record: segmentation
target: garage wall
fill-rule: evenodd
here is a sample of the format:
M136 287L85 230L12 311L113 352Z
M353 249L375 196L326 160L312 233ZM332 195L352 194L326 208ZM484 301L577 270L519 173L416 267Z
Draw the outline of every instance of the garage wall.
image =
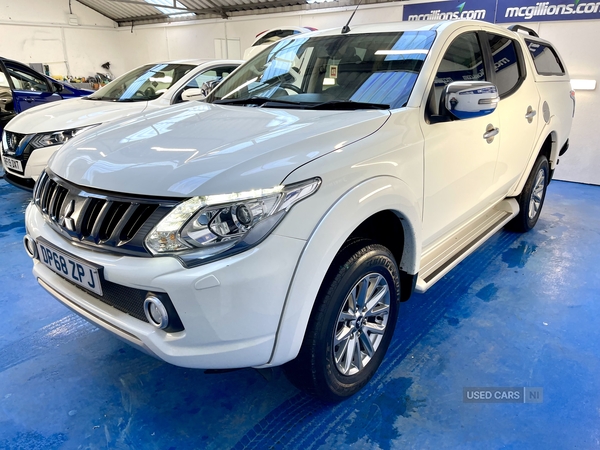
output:
M0 0L0 55L28 64L33 62L49 64L52 73L63 75L90 76L96 71L103 71L100 65L108 60L115 64L115 70L124 72L125 52L117 52L119 35L116 28L116 23L75 1L71 2L73 13L78 16L79 26L68 25L68 0Z
M227 20L211 20L186 23L174 23L163 25L151 25L135 26L132 31L128 28L120 28L121 42L126 43L127 49L133 49L128 62L132 68L150 61L165 59L204 58L216 58L214 39L227 39L231 41L239 41L239 53L243 54L244 50L250 46L259 32L282 26L309 26L321 29L344 26L355 8L346 8L313 10L255 16L238 17ZM365 5L360 8L352 23L358 24L402 21L402 5L396 4L392 6L384 5ZM236 58L237 54L230 54L228 58Z

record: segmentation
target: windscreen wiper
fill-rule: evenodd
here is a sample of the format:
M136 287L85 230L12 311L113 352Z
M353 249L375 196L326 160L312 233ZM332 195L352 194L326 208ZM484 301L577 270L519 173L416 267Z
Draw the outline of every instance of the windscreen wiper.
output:
M235 99L224 99L216 100L212 102L213 104L232 105L264 105L267 103L291 105L299 105L298 102L289 101L274 99L266 97L249 97L251 98Z
M215 100L213 104L236 105L256 105L264 107L277 107L283 105L294 108L301 109L324 110L349 110L372 109L385 110L390 109L390 105L374 103L358 102L347 100L336 100L319 103L298 102L282 100L264 97L251 97L243 99L227 99Z
M372 109L385 110L390 109L390 105L384 104L362 102L358 102L349 100L334 100L321 103L318 103L310 105L304 105L307 109L320 110L349 110Z

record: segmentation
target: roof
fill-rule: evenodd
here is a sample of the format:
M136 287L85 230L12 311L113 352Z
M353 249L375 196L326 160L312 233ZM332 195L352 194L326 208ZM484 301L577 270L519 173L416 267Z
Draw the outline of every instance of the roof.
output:
M154 23L230 17L249 15L275 13L336 7L344 7L357 5L360 0L337 0L333 3L328 1L321 3L309 3L305 0L76 0L80 3L113 20L120 26L130 26L134 24ZM407 0L363 0L362 4L387 3L392 2L396 3Z

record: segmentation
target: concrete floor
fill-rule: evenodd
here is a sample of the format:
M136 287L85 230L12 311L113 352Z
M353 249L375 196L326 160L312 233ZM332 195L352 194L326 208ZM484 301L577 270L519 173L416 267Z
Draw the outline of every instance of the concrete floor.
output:
M415 295L402 309L394 340L376 377L360 394L337 406L323 405L291 387L279 369L273 370L270 381L252 369L215 375L171 366L140 353L74 315L39 287L30 273L31 263L22 248L23 212L30 195L0 181L0 318L0 449L110 448L179 449L204 448L284 448L288 449L349 448L511 448L600 448L600 278L597 273L600 260L600 187L554 182L550 186L544 211L536 229L524 235L501 232L424 295ZM463 404L463 387L476 387L543 387L543 404Z

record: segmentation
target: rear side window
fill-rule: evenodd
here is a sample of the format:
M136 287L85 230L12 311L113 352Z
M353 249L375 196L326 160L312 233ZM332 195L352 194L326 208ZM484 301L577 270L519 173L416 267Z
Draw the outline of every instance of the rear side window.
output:
M488 37L493 57L493 61L495 70L495 83L498 88L500 96L504 96L511 91L516 88L522 77L523 73L519 60L517 44L512 39L502 36L488 33Z
M536 70L539 75L552 76L561 76L565 74L564 67L555 50L549 45L530 40L526 40L527 45L535 64Z

